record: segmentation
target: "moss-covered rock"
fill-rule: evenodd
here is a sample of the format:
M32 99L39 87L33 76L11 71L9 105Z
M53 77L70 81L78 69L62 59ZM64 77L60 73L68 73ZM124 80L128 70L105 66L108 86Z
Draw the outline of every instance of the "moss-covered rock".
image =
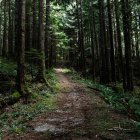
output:
M12 95L13 100L14 99L16 99L20 98L21 95L20 94L18 91L15 91Z

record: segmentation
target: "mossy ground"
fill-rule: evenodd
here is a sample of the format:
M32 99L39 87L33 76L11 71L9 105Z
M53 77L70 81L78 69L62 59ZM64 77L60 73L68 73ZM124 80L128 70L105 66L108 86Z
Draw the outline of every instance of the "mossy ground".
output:
M53 110L57 108L56 104L54 104L55 100L55 96L58 94L56 90L59 86L58 81L55 75L53 70L51 70L46 77L51 86L51 87L48 88L45 84L41 83L32 83L28 81L27 83L26 81L26 87L27 85L31 93L27 99L22 99L18 102L11 106L6 106L1 113L0 118L0 137L11 134L12 133L16 133L18 134L27 132L29 128L28 127L28 123L38 115L48 111ZM12 94L13 98L19 97L21 95L16 91ZM27 75L27 78L30 79L30 76Z

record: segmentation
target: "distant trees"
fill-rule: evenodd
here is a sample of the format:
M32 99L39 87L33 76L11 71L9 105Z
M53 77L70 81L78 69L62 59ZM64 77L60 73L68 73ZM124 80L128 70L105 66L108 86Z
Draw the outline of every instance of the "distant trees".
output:
M18 61L18 74L21 79L17 79L18 87L22 92L24 85L24 76L25 72L24 67L24 59L26 58L27 63L38 66L38 70L37 79L43 81L45 80L45 70L56 65L57 61L64 61L73 67L78 71L86 78L92 78L92 80L105 84L111 84L115 85L117 82L122 83L124 90L132 91L135 83L133 83L133 78L139 77L136 63L139 63L140 55L140 20L139 7L140 3L139 0L129 1L131 0L89 0L71 0L67 1L61 0L56 1L44 0L29 0L21 1L3 0L0 4L0 54L5 58L12 59Z
M83 10L82 3L83 5L83 0L77 1L79 0L76 0L77 14L77 23L78 27L77 25L78 29L78 46L80 54L79 61L79 67L82 71L82 74L85 75L85 58L84 43L84 36L83 21Z
M133 91L133 72L134 68L132 66L134 58L139 58L139 42L140 38L138 37L139 31L139 10L137 6L139 2L136 0L135 1L123 0L119 1L115 0L111 1L112 0L99 0L89 1L87 0L83 1L79 0L75 0L75 5L73 1L65 2L60 3L65 7L69 8L69 4L73 7L69 10L71 11L67 10L67 16L71 20L67 20L65 17L67 24L74 26L74 28L68 25L66 29L70 31L66 34L73 39L70 43L71 46L73 40L74 43L76 35L78 39L77 45L74 50L73 46L70 51L70 55L74 58L69 57L70 61L75 59L75 63L72 64L78 70L83 71L79 64L83 65L85 70L88 74L86 75L92 75L92 79L96 81L100 77L100 82L104 84L116 83L118 81L123 83L124 90ZM80 48L82 41L82 35L84 39L84 49ZM85 60L80 59L84 53ZM70 30L75 32L71 34ZM83 12L81 14L81 8ZM132 53L134 57L132 59ZM83 30L83 35L81 34Z

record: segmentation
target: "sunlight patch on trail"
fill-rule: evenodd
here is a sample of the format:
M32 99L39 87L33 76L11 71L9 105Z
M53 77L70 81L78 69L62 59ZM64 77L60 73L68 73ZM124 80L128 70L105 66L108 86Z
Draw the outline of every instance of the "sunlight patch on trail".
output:
M64 68L55 68L54 70L57 72L67 73L71 71L70 69Z
M46 125L39 126L35 128L35 131L38 132L44 132L48 131L54 133L58 133L56 134L61 133L67 132L66 131L66 130L60 126L58 127L54 125L48 124L44 124Z

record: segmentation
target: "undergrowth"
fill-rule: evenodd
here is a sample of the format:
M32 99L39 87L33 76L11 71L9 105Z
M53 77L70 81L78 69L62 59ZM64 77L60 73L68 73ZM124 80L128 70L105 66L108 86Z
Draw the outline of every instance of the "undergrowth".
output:
M16 63L13 62L6 59L4 59L0 57L0 93L5 93L5 91L10 92L15 86L15 78L17 73L16 70Z
M28 122L35 118L38 114L42 114L50 110L56 109L56 105L54 104L55 98L54 98L57 94L56 90L56 86L58 83L58 81L53 70L49 70L47 75L46 77L48 81L51 86L49 89L45 84L41 83L36 83L26 82L26 87L27 85L31 92L32 93L25 103L25 99L22 99L18 102L11 106L7 106L1 114L0 117L0 138L5 135L9 135L11 133L23 133L27 131L28 131ZM30 77L29 75L28 79Z
M135 121L130 121L129 123L133 124L135 127L131 130L127 132L130 133L134 133L136 135L140 136L140 104L140 91L136 90L135 94L130 93L126 93L122 90L124 89L119 89L117 92L112 89L111 88L104 85L98 84L100 83L95 83L91 80L88 80L81 77L76 71L68 69L64 69L64 72L70 75L72 79L74 79L78 81L80 83L84 85L86 85L95 89L97 89L101 92L98 92L109 104L111 107L116 109L124 113L128 113L126 114L130 115L129 112L128 108L125 106L124 102L126 102L129 107L129 109L133 110L133 112L136 117L137 122Z

